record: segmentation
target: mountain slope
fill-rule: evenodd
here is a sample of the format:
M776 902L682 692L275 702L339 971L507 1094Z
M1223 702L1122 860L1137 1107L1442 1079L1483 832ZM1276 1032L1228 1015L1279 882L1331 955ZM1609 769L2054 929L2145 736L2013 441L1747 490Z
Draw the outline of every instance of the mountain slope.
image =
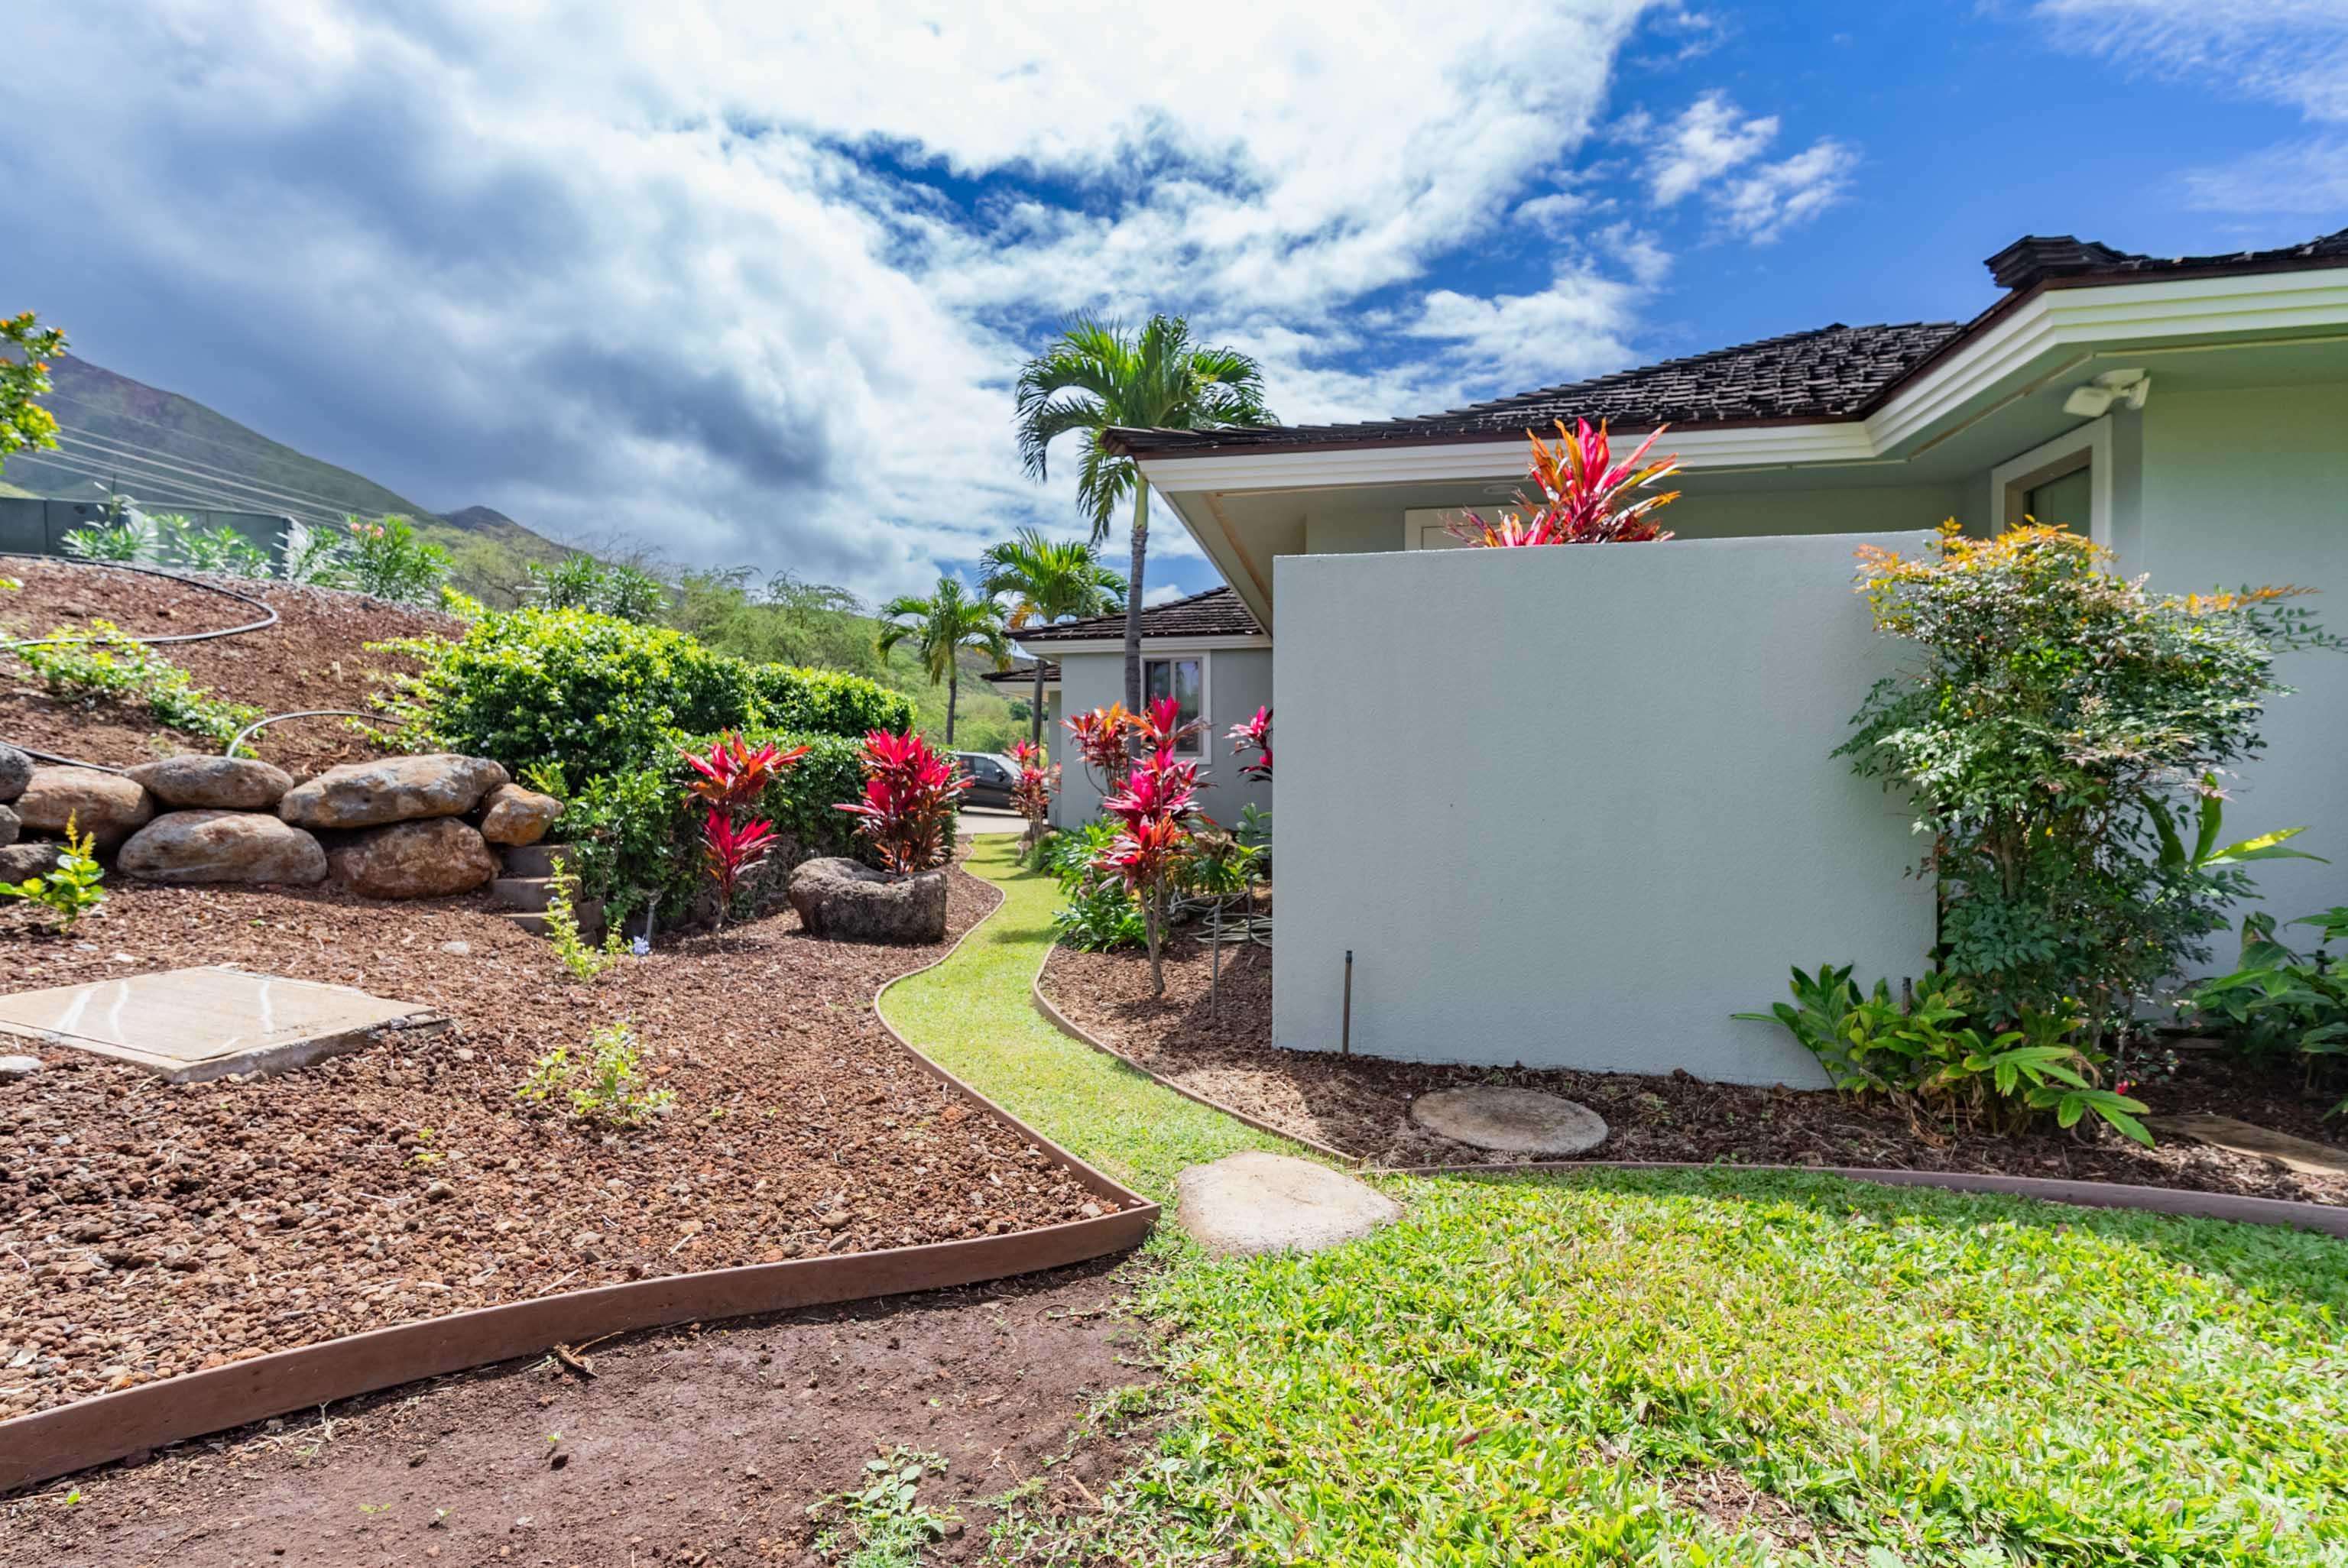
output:
M51 365L52 394L41 400L58 419L60 444L57 451L21 451L9 457L4 480L22 492L88 500L116 485L149 510L210 507L287 514L313 526L336 527L345 513L408 515L423 534L451 550L461 586L495 594L521 579L524 561L559 558L561 548L501 514L476 506L443 518L363 476L271 439L191 398L131 379L77 357L64 356Z

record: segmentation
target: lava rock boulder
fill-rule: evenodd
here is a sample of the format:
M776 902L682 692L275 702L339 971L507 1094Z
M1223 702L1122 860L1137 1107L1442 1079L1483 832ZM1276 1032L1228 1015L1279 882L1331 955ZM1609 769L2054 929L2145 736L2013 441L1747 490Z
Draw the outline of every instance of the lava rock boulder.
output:
M489 790L484 800L485 811L479 829L490 844L516 847L538 844L562 812L564 804L556 798L505 782Z
M810 935L825 938L868 942L931 943L944 938L947 910L947 872L942 868L913 874L885 874L846 857L819 857L799 865L791 876L787 897Z
M155 815L155 800L139 782L118 774L73 766L44 766L34 769L26 788L12 808L25 825L51 835L63 835L70 824L94 838L99 852L109 853Z
M29 784L34 768L33 760L23 752L4 743L0 743L0 804L13 802L22 794Z
M490 881L499 872L499 861L477 829L448 815L427 820L397 823L360 832L327 853L330 866L336 878L362 896L387 899L404 899L450 896L473 890Z
M474 808L492 788L509 782L505 770L492 760L446 753L391 757L335 766L290 789L278 804L278 815L288 823L314 830L352 829L462 815Z
M166 806L179 810L268 811L273 809L294 784L290 775L273 764L254 759L185 754L128 769L128 775L140 783Z
M328 870L326 853L312 835L265 814L223 810L190 810L161 814L134 834L118 853L118 866L123 873L146 880L167 883L267 883L307 885L324 881Z

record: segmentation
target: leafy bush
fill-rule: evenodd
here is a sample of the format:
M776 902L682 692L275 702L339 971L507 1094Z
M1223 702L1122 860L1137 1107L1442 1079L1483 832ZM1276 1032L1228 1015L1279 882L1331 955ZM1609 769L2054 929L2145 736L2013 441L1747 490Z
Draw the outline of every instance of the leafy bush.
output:
M1627 459L1614 459L1606 425L1580 419L1570 432L1561 420L1556 422L1560 443L1552 448L1532 431L1527 432L1532 449L1527 473L1540 495L1538 501L1519 492L1516 498L1524 512L1503 514L1496 525L1471 512L1447 530L1463 543L1476 547L1513 548L1573 544L1669 540L1673 535L1652 522L1652 514L1677 498L1677 491L1635 497L1632 494L1679 470L1676 456L1641 466L1664 427L1657 427Z
M186 671L161 654L104 620L96 620L86 630L50 643L20 648L15 653L42 679L53 695L96 696L141 703L158 723L225 744L245 727L264 716L259 708L222 701L201 690Z
M533 561L525 568L530 582L525 591L538 607L552 610L580 610L645 624L659 620L668 606L667 589L657 579L632 566L604 562L587 553L571 555L552 565Z
M913 727L914 705L910 698L865 677L836 671L773 664L751 665L752 688L757 701L758 722L767 728L793 732L835 734L860 738L875 731L899 733Z
M581 932L572 895L575 881L569 874L560 874L550 880L544 913L547 935L560 962L573 979L584 982L592 980L628 949L616 925L607 929L601 949L588 942Z
M156 531L155 556L163 563L196 571L252 579L268 579L273 566L269 553L225 523L209 529L199 529L190 517L173 512L152 517Z
M856 831L881 869L899 874L919 873L943 864L950 855L956 807L970 781L946 757L932 750L920 734L891 734L876 731L866 737L859 757L864 783L858 798L835 808L856 820Z
M524 1103L541 1103L559 1093L568 1100L573 1119L613 1126L633 1126L664 1111L675 1100L672 1091L648 1089L639 1047L625 1025L613 1025L597 1030L591 1040L585 1062L574 1062L569 1047L560 1047L540 1058L515 1093Z
M445 548L417 537L410 518L393 514L372 523L355 517L345 519L348 537L343 564L354 588L362 592L398 604L429 607L438 601L438 590L449 576L450 561Z
M747 725L754 710L749 668L678 632L576 610L526 610L483 616L454 641L410 638L386 646L417 660L423 671L402 681L392 712L408 722L413 743L491 757L516 774L539 764L558 767L574 791L589 780L644 765L673 749L682 737Z
M1100 951L1147 945L1148 931L1143 914L1119 878L1100 877L1081 885L1069 897L1068 902L1052 917L1058 940L1081 950Z
M2348 952L2334 952L2335 946L2348 947L2348 906L2291 922L2316 927L2321 935L2313 953L2303 955L2278 940L2273 917L2262 915L2245 917L2241 958L2234 971L2202 982L2189 994L2189 1005L2206 1025L2228 1028L2255 1054L2297 1053L2304 1057L2312 1081L2323 1062L2348 1060ZM2348 1100L2343 1100L2330 1114L2348 1113Z
M664 746L643 764L592 779L572 794L554 834L572 845L571 865L585 895L601 900L614 926L652 904L664 924L674 924L692 913L705 881L702 856L705 809L688 785L698 775L679 750ZM860 746L843 737L753 731L740 737L748 744L807 748L795 765L766 784L747 810L770 822L784 842L766 885L778 885L799 861L815 856L851 854L856 846L852 820L834 806L860 796ZM688 743L706 754L716 736Z
M1911 671L1879 682L1854 720L1858 733L1841 749L1861 772L1906 788L1932 845L1925 869L1939 877L1942 967L1968 979L1983 1020L2001 1028L2030 1013L2085 1011L2096 1031L2130 1018L2136 999L2206 950L2201 938L2220 927L2223 903L2250 894L2248 878L2233 866L2163 853L2166 804L2203 794L2205 776L2257 754L2263 706L2282 691L2271 671L2279 650L2341 644L2317 632L2306 612L2284 607L2291 588L2163 599L2105 570L2109 552L2058 528L2018 527L1992 540L1966 538L1948 524L1927 559L1863 549L1859 575L1879 630L1920 647Z
M1963 980L1931 972L1919 979L1911 1004L1896 1002L1882 979L1864 997L1850 979L1850 968L1822 966L1815 976L1792 969L1793 1003L1776 1002L1769 1013L1739 1013L1736 1018L1780 1023L1821 1062L1838 1091L1855 1095L1883 1094L1910 1112L1997 1132L2018 1132L2039 1112L2052 1111L2059 1126L2069 1129L2089 1112L2129 1137L2149 1146L2152 1138L2137 1117L2147 1106L2096 1081L2108 1060L2092 1047L2067 1042L2065 1037L2084 1020L2075 1016L2024 1014L2020 1028L1986 1035L1968 1020L1973 999Z
M66 844L59 850L54 870L12 884L0 882L0 897L29 902L46 910L61 929L71 930L82 915L98 907L107 897L100 885L105 873L95 854L95 835L77 835L77 820L70 816L66 830Z
M108 564L135 564L153 559L155 535L148 518L135 511L127 511L106 523L72 529L62 538L61 547L67 558L83 562Z

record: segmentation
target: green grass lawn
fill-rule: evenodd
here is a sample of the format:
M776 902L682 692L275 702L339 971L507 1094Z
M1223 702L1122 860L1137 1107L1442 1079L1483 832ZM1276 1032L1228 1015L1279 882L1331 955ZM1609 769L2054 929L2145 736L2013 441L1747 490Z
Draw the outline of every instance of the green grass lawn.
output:
M1063 1035L1034 1010L1030 987L1053 941L1049 917L1060 901L1053 879L1018 867L1016 835L977 835L968 868L1003 886L1007 902L942 965L890 986L880 999L883 1015L918 1049L1033 1127L1146 1196L1170 1204L1179 1171L1244 1148L1297 1152L1293 1146L1173 1093L1140 1073Z
M1557 1178L1385 1178L1409 1214L1376 1237L1315 1256L1220 1264L1170 1247L1139 1306L1178 1334L1164 1448L1117 1484L1106 1516L1018 1522L996 1545L1006 1560L1074 1559L1103 1549L1126 1561L1443 1565L1499 1563L2348 1564L2348 1245L2302 1233L1779 1174L1592 1173ZM947 966L891 991L886 1010L921 1046L1081 1154L1162 1197L1181 1163L1272 1142L1065 1040L1032 1014L1025 989L1048 938L1049 883L1012 874L1008 845L983 849L974 868L1005 882L1013 901ZM1761 1494L1751 1512L1718 1499Z

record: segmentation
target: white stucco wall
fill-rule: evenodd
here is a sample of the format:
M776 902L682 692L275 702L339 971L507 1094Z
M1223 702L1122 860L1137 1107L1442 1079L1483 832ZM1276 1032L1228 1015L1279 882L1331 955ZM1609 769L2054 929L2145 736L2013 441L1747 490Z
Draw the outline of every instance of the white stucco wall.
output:
M1201 794L1201 808L1219 824L1233 825L1246 804L1272 810L1272 785L1241 779L1225 733L1231 725L1244 722L1272 698L1272 651L1270 648L1193 650L1170 642L1145 644L1145 657L1199 656L1207 661L1207 718L1210 727L1200 776L1208 786ZM1050 743L1053 758L1064 764L1062 787L1053 821L1061 827L1079 825L1098 815L1100 795L1061 723L1066 716L1124 700L1123 661L1119 652L1055 654L1063 668L1060 696Z
M2144 412L2138 518L2131 535L2116 538L2123 572L2149 574L2152 589L2175 593L2255 584L2294 583L2320 590L2308 602L2332 632L2348 636L2348 383L2156 395ZM2348 653L2313 652L2285 656L2278 672L2297 692L2272 705L2263 727L2269 751L2232 783L2226 824L2230 838L2303 825L2296 845L2332 862L2282 861L2253 866L2262 909L2287 920L2348 902ZM2230 938L2219 938L2217 958L2230 956ZM2293 935L2303 945L2312 938L2304 927Z
M1601 547L1283 558L1277 566L1280 630L1274 1039L1280 1046L1337 1049L1344 951L1355 953L1352 1049L1381 1057L1696 1074L1736 1081L1823 1082L1814 1061L1776 1027L1731 1020L1784 997L1789 964L1853 963L1864 979L1921 973L1933 932L1930 885L1903 874L1917 856L1900 806L1830 754L1869 686L1895 659L1851 589L1852 551L1861 542L1916 544L1907 532Z

